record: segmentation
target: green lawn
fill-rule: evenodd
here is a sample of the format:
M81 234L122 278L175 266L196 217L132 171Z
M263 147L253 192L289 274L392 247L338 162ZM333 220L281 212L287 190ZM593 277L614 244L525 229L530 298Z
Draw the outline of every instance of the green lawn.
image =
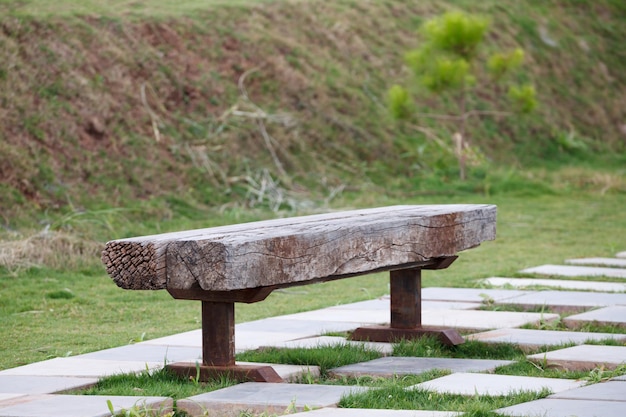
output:
M15 269L0 268L0 339L4 348L0 351L0 370L59 356L74 355L199 328L200 310L198 302L173 300L165 291L150 292L120 290L105 273L96 254L83 263L67 268L40 267ZM566 258L588 256L611 256L621 250L626 250L626 218L622 209L626 206L626 194L576 194L527 197L496 196L491 198L483 196L414 198L410 200L393 200L371 196L361 198L357 203L345 201L337 203L344 206L378 206L396 204L463 203L493 203L498 205L498 227L496 240L466 252L446 271L425 271L424 286L476 286L476 279L492 276L511 276L521 269L546 263L560 263ZM316 285L296 287L274 292L265 302L237 306L236 319L240 322L373 298L387 293L387 275L375 274ZM114 213L112 222L99 233L113 239L132 234L147 234L155 231L183 229L204 226L206 222L185 220L146 225L137 224L129 230L117 228ZM236 222L233 217L225 214L212 220L211 224ZM270 217L273 213L257 212L253 217L245 216L245 220ZM76 234L79 228L100 227L75 223L73 229Z

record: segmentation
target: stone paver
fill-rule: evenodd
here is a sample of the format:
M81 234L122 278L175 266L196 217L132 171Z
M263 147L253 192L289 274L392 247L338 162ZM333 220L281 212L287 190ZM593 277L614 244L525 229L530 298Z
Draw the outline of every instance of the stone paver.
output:
M237 353L249 350L253 350L263 346L270 346L277 343L313 336L304 331L297 333L283 333L275 331L271 332L267 331L242 330L236 326L235 333L235 347ZM157 345L169 349L173 347L179 347L196 348L201 350L202 346L202 330L195 330L187 332L142 342L136 345Z
M336 405L344 394L364 392L368 388L353 386L336 386L291 384L260 383L249 382L211 392L198 395L177 402L178 409L193 415L200 415L205 412L212 413L217 413L221 416L239 416L240 412L246 410L258 413L267 412L268 414L275 413L281 415L288 409L303 411L305 407L316 408L337 406Z
M330 372L336 375L345 376L352 376L356 377L365 375L388 378L397 375L417 375L435 369L449 370L452 372L470 372L491 371L500 366L504 366L513 363L512 361L498 360L465 359L445 358L427 358L405 357L387 357L360 363L352 364L333 369Z
M566 264L575 265L582 265L597 266L619 268L626 268L626 259L612 258L603 258L598 257L594 258L587 258L573 259L569 259L565 261Z
M393 345L392 343L351 341L343 337L327 336L315 337L295 340L263 346L264 347L291 348L303 348L308 349L321 347L349 345L354 346L362 346L367 349L377 351L384 355L389 355L393 353Z
M298 338L322 335L329 332L340 332L352 330L358 326L358 323L353 322L315 320L304 320L287 318L290 316L282 316L278 317L244 323L237 325L235 333L237 338L237 331L246 331L276 333L285 333L298 334L303 335Z
M422 288L422 299L430 301L472 302L477 303L496 301L503 301L524 295L530 293L530 291L511 290L499 289L483 289L461 288L435 287Z
M37 376L29 375L0 375L0 393L7 394L51 394L73 389L80 389L95 385L98 382L99 378L73 377Z
M419 389L435 391L442 393L447 393L465 395L486 395L493 396L506 395L515 391L539 391L544 388L548 388L554 393L580 387L585 382L565 379L501 375L470 373L455 373L443 377L428 381L409 387L411 389Z
M626 403L626 385L624 382L618 381L607 381L566 391L551 395L547 398L571 399L576 400L589 400L612 401L620 401ZM626 412L626 404L624 409Z
M626 278L626 270L613 268L599 267L571 266L559 265L544 265L522 270L522 273L558 276L581 277L590 276L600 276L614 278Z
M624 252L620 252L616 254L616 257L619 258L626 259L626 251L622 251Z
M302 417L451 417L463 415L461 413L455 412L416 410L388 410L366 409L331 408L322 408L315 410L306 412Z
M194 330L154 339L147 340L136 344L139 345L151 345L170 346L191 347L202 348L202 333L201 329L197 329L199 330Z
M486 284L496 286L510 286L518 288L537 287L546 287L559 288L569 290L584 290L604 292L622 292L626 291L626 283L615 283L592 281L568 280L547 279L515 278L491 277L481 281Z
M75 358L119 361L156 362L166 363L179 362L193 362L202 358L202 351L200 346L193 347L158 345L149 343L138 343L130 345L93 352L76 356Z
M565 369L574 370L591 370L595 368L603 367L606 369L613 369L626 362L626 346L585 345L581 345L572 347L528 356L531 361L540 363L547 362L551 364L557 364Z
M377 299L330 307L331 310L380 310L389 311L390 307L390 296L384 296ZM482 306L480 302L447 301L440 301L422 300L422 310L434 310L451 309L455 310L476 309Z
M284 333L261 331L257 331L236 329L235 334L235 345L237 353L249 350L254 350L266 346L274 346L293 340L297 340L314 336L314 334L307 334L304 332L299 334L295 333Z
M518 327L528 324L538 323L543 320L548 322L559 318L558 314L549 314L499 311L461 310L443 310L441 311L431 310L422 312L422 323L426 326L449 327L465 330L486 330L507 327Z
M107 405L109 399L117 412L130 409L135 406L141 409L151 409L166 412L172 410L172 402L171 398L161 397L103 396L80 396L58 395L47 395L43 396L33 397L29 401L5 407L0 404L0 417L103 417L111 415Z
M264 365L271 366L282 379L287 382L299 382L304 376L309 376L314 378L319 377L320 373L319 367L315 366L301 365L277 364L254 362L245 362L237 361L236 365Z
M157 369L163 367L163 362L115 361L87 359L82 359L70 357L68 358L56 358L19 367L0 371L0 376L11 375L52 376L81 377L88 377L99 378L116 374L142 372L147 369Z
M595 292L573 291L563 291L547 290L545 291L539 291L532 294L522 296L502 302L496 302L496 304L506 304L528 306L543 306L555 308L572 309L591 307L600 307L616 305L626 305L626 293L609 293Z
M626 327L626 306L611 306L594 310L579 314L569 316L563 319L564 324L569 327L574 327L589 323L596 323L602 325L615 325L623 327Z
M614 339L626 342L626 334L601 333L585 332L559 331L505 328L467 335L465 340L477 340L488 343L509 343L516 344L523 349L532 349L544 346L555 346L572 343L579 344L583 344L588 341L592 340L596 341L608 339Z
M16 394L4 393L0 393L0 407L3 407L3 403L8 403L9 401L20 397L23 397L27 394Z
M373 310L339 309L326 308L318 310L281 316L280 320L311 322L321 321L333 323L333 326L341 322L350 324L350 328L345 330L350 330L357 327L367 325L382 324L390 322L390 313L389 309L385 310L381 310L377 309ZM328 329L328 326L323 327Z
M458 301L460 302L448 301L440 301L422 300L422 310L472 310L480 308L482 304L478 302L466 302Z
M626 381L626 375L620 375L622 376L615 377L610 380L614 381L612 380L619 381Z
M539 400L523 403L513 406L497 410L501 415L520 417L624 417L624 403L612 401L585 401L547 398Z

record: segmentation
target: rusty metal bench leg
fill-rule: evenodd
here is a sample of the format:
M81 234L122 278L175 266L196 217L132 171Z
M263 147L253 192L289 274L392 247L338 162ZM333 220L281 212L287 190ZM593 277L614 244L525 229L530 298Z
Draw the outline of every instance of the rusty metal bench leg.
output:
M447 345L455 345L462 344L464 340L455 329L445 329L427 328L422 326L421 289L421 269L415 268L395 271L390 271L391 317L391 326L372 326L357 328L351 337L352 340L385 342L396 342L402 339L410 340L426 336L435 336L443 343Z
M190 363L176 363L167 365L168 369L185 378L197 378L203 382L224 376L239 381L272 382L284 382L271 366L263 365L236 365L235 360L235 318L233 302L222 302L202 301L202 364Z

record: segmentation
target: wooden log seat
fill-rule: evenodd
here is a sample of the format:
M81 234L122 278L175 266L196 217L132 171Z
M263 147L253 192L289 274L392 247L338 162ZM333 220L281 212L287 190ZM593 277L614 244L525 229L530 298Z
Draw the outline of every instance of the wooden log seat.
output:
M455 330L424 328L421 322L421 269L445 269L456 259L458 253L495 238L496 207L492 205L404 205L288 218L108 241L102 255L102 260L115 283L122 288L137 290L166 290L176 299L200 300L202 304L203 363L199 366L189 363L167 365L175 372L195 377L199 369L202 380L222 373L238 379L275 382L281 380L272 368L236 365L234 351L234 302L250 303L262 301L275 289L321 282L390 270L391 319L390 326L359 327L352 335L353 340L391 341L431 334L452 345L462 343L463 339Z

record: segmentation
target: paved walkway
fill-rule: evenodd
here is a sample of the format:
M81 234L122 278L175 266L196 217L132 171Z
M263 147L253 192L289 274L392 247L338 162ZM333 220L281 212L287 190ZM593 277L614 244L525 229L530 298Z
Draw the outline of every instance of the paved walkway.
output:
M491 343L515 343L525 349L555 346L545 353L528 356L529 361L578 370L609 369L626 366L626 333L600 333L519 329L523 325L560 320L559 314L478 310L486 302L492 305L540 306L567 314L562 323L574 329L588 322L626 327L626 251L613 258L590 258L565 261L568 265L547 265L522 271L550 278L488 278L482 283L505 288L497 289L424 288L423 293L423 324L454 327L469 332L466 338ZM193 361L201 360L201 331L197 330L144 342L67 358L58 358L0 371L0 417L91 417L110 416L109 405L118 412L135 406L154 409L162 415L172 410L173 399L162 397L62 395L66 390L91 386L104 376L162 368L164 362ZM392 357L393 346L385 343L366 343L369 348L379 350L384 357L372 361L344 366L330 371L336 375L388 377L395 375L418 374L435 369L448 369L452 374L407 388L470 395L505 395L513 391L550 389L552 394L546 398L496 410L504 416L534 416L621 417L626 415L626 375L591 385L583 381L492 374L495 368L512 362L503 360ZM243 410L281 415L287 410L308 416L369 417L380 416L445 417L461 413L426 410L360 410L335 408L341 397L350 393L358 393L368 389L360 386L252 383L245 383L178 401L177 408L195 416L238 416ZM389 323L389 298L378 299L245 323L236 326L236 350L240 352L266 346L285 347L311 347L342 344L363 344L323 334L353 330L361 325ZM287 381L295 381L304 373L316 375L316 368L287 365L272 365ZM581 279L581 277L602 276L605 281L600 282ZM611 346L601 343L612 338Z

